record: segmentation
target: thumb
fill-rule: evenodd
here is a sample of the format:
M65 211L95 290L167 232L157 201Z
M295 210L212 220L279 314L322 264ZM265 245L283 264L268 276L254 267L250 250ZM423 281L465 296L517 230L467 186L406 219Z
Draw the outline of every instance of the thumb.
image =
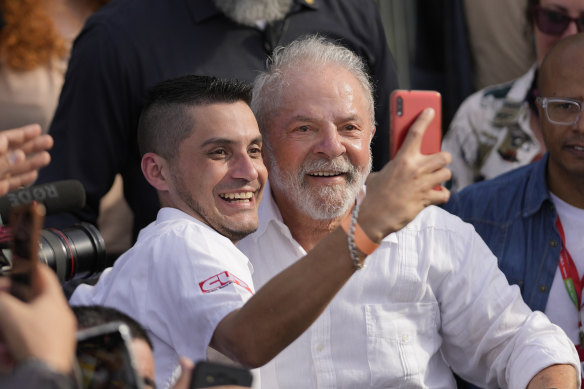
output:
M192 374L194 366L193 362L189 359L185 357L182 357L178 360L181 367L181 374L179 378L174 385L172 389L189 389Z
M433 108L425 108L422 112L416 119L407 132L407 133L400 151L407 154L414 153L420 153L422 142L423 137L425 133L431 122L435 116L435 112Z

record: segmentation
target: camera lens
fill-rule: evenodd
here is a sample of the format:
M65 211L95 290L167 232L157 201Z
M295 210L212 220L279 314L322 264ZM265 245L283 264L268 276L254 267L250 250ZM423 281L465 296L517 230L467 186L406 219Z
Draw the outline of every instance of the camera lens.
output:
M63 282L78 277L83 278L107 268L106 257L105 242L98 230L93 224L82 222L62 230L51 228L42 230L39 251L39 259L53 269L57 274L60 281Z

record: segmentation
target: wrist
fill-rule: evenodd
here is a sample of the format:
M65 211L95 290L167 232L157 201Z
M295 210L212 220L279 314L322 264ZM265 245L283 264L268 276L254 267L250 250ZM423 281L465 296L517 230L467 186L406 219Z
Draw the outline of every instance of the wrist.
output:
M358 222L359 204L357 203L350 214L346 216L341 225L347 235L347 243L349 252L354 269L359 271L363 266L365 257L369 255L375 251L379 245L379 243L373 242L369 237L362 229Z
M362 231L367 237L370 241L376 244L380 244L384 237L390 234L381 228L381 224L379 220L379 210L373 209L373 214L370 213L368 208L364 202L361 207L358 217L358 223Z

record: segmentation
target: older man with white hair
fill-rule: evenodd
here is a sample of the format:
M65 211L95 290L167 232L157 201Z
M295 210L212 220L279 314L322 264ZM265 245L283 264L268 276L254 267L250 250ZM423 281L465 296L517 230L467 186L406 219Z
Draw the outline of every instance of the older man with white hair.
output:
M371 87L362 62L349 50L318 37L307 37L276 52L267 71L256 78L252 103L264 139L265 161L269 174L269 186L260 205L258 230L237 244L254 265L253 281L259 288L275 274L293 264L352 215L356 222L348 226L355 234L351 255L356 258L370 253L367 264L347 282L309 329L261 369L262 386L267 388L416 387L425 388L456 387L451 369L470 382L484 387L541 388L577 388L580 365L575 350L567 336L540 312L532 312L524 303L517 287L511 287L497 266L496 259L470 225L436 207L428 207L402 229L385 237L360 224L377 211L389 211L382 206L358 210L371 163L370 146L375 131ZM401 160L394 170L410 168L413 177L422 176L438 168L438 159L420 154ZM445 189L414 193L394 185L388 192L397 197L439 196ZM368 192L380 185L376 176L368 180ZM433 112L425 110L421 117L426 120ZM395 209L391 214L396 215L407 209Z

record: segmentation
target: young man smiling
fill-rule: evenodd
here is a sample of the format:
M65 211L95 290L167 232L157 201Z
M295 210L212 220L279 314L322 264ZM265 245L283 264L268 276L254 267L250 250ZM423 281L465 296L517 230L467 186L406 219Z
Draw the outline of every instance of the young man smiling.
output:
M275 277L254 295L250 262L233 244L257 228L258 220L257 212L267 175L262 159L262 140L255 117L248 105L251 98L251 88L240 83L201 76L187 76L164 82L151 90L144 106L138 129L139 144L142 155L142 172L150 184L156 188L162 206L155 221L141 231L136 244L118 259L111 270L106 270L95 287L83 285L76 290L71 299L73 305L103 304L127 313L145 326L154 344L157 386L165 388L180 356L185 356L195 361L205 358L208 345L248 367L262 366L303 332L317 317L334 295L366 259L354 253L357 236L354 232L347 234L340 227L302 259ZM371 182L370 190L360 206L365 217L359 217L359 223L370 235L382 237L400 228L415 217L426 205L446 202L449 191L434 191L430 188L449 178L447 154L427 157L433 168L414 176L407 166L398 169L390 162ZM430 120L426 116L413 125L412 135L406 139L403 153L395 159L401 163L419 155L420 136Z

